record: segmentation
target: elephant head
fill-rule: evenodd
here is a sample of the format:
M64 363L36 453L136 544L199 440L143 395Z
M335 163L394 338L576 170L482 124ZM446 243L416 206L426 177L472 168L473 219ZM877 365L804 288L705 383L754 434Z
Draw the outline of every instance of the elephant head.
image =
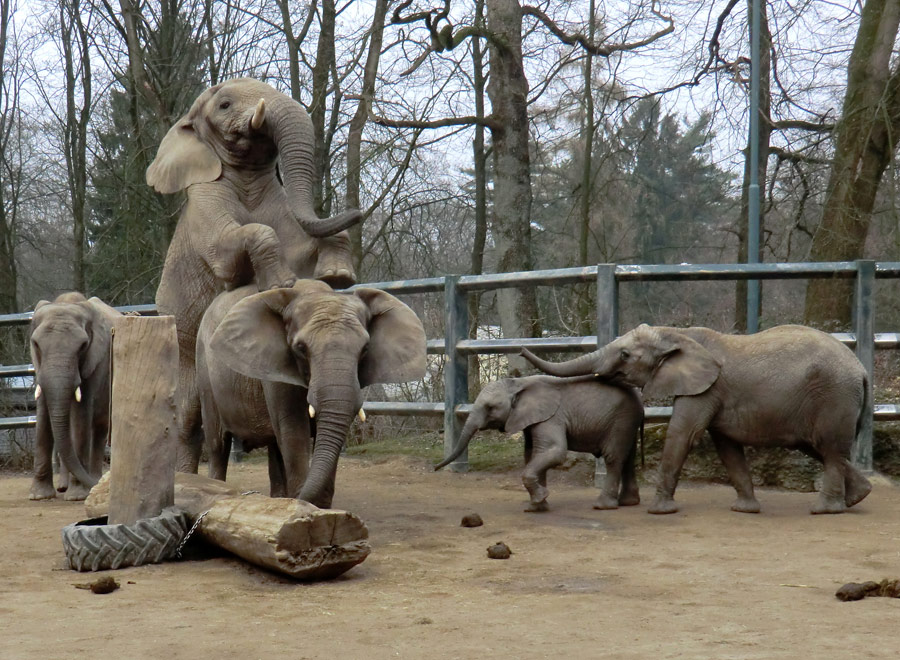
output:
M339 294L318 280L299 280L293 288L276 289L249 296L232 307L217 328L210 341L210 355L238 373L256 379L282 382L307 388L307 401L297 405L307 405L316 419L316 440L308 476L299 494L299 498L318 505L333 480L339 455L354 417L362 405L361 388L374 383L398 383L420 378L425 374L425 333L421 322L411 309L393 296L380 290L363 287Z
M513 433L544 421L556 414L560 404L560 388L538 378L507 378L489 383L481 391L475 401L461 432L460 437L452 454L433 467L438 471L455 460L464 452L475 433L484 429L495 429Z
M146 172L147 183L162 193L174 193L193 184L214 181L235 171L273 171L279 158L284 187L296 221L312 237L321 237L333 235L359 222L363 216L358 210L349 210L327 219L319 219L314 213L312 188L314 173L313 155L314 135L310 118L300 104L263 82L247 78L240 78L224 82L207 89L196 99L188 112L175 123L162 140L155 159Z
M707 390L717 380L722 365L707 349L675 328L654 327L643 324L596 351L562 363L553 363L540 359L524 348L521 354L540 370L555 376L571 376L593 374L601 378L641 388L647 398L697 395Z
M72 428L73 408L82 404L88 384L99 370L108 369L109 353L109 335L115 312L97 298L86 299L79 292L60 295L53 303L43 300L36 305L31 324L30 350L35 372L35 395L46 407L54 440L60 459L69 472L88 488L96 484L99 476L91 475L80 459L73 445L73 432L83 434L87 443L90 432L88 428ZM77 418L77 424L91 424L87 416L82 415Z

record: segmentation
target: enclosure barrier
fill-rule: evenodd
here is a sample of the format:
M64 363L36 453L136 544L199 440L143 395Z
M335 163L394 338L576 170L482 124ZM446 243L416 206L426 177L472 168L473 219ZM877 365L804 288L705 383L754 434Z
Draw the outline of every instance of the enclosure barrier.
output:
M445 397L443 402L366 402L363 407L367 414L404 415L444 415L444 453L449 456L460 433L460 418L470 412L467 357L474 354L515 354L523 347L536 351L591 351L618 337L618 306L619 284L623 282L656 281L744 280L834 278L855 280L853 333L835 333L837 339L854 349L870 376L868 387L872 387L875 348L900 348L900 333L874 334L874 282L876 278L900 279L900 262L876 262L869 259L850 262L681 265L621 265L607 264L585 267L480 275L451 276L364 284L398 295L444 292L445 337L426 341L428 354L445 354L444 383ZM516 338L493 340L469 339L468 295L474 292L506 288L587 283L596 282L596 335L581 337ZM900 420L900 404L873 404L872 415L866 415L853 454L854 463L864 471L872 471L872 421ZM0 366L0 378L34 375L32 365ZM34 426L35 417L0 418L0 430ZM671 407L646 407L646 421L666 421L671 414ZM29 323L32 313L0 316L0 327ZM156 313L153 305L140 305L116 309L147 314ZM468 470L467 454L463 453L449 468L455 471Z

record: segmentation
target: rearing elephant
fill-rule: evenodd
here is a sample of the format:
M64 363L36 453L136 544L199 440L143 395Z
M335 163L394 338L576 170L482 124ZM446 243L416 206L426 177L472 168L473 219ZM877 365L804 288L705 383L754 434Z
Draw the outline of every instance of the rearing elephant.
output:
M564 363L546 362L523 348L523 355L539 369L556 376L594 375L643 388L646 397L675 396L674 404L663 451L656 498L649 508L649 513L670 513L678 510L673 498L681 468L689 450L704 431L708 430L738 495L732 510L757 513L759 509L742 445L796 448L824 463L824 482L812 513L839 513L863 500L871 490L871 484L850 462L851 449L868 406L868 377L865 369L850 349L828 334L805 326L783 325L751 335L726 335L703 327L681 328L640 326L596 351Z
M165 136L146 175L147 183L163 194L187 189L187 201L169 247L155 301L161 314L175 315L179 344L179 470L196 472L200 453L198 429L200 416L195 379L195 340L202 315L215 296L224 289L233 289L255 280L259 291L293 284L297 277L317 277L334 286L350 286L355 280L346 229L360 221L362 213L353 209L326 219L317 218L313 209L313 133L311 121L301 105L263 82L244 78L227 81L205 90Z
M121 314L95 297L88 300L80 292L61 294L53 302L41 301L36 305L31 325L30 347L35 370L36 426L34 477L29 497L34 500L55 498L51 457L55 445L61 464L69 473L69 483L59 484L67 500L83 500L101 475L103 458L109 427L109 396L110 392L109 353L112 325Z

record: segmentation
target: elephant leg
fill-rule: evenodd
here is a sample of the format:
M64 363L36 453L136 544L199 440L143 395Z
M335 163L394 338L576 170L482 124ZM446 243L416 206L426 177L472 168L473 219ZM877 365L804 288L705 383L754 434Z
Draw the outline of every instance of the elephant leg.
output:
M49 416L45 403L42 399L37 406L36 433L34 451L34 474L29 496L29 500L44 500L56 497L56 491L53 485L52 456L53 450L53 440Z
M268 444L268 470L270 482L270 497L276 498L289 497L289 495L286 488L287 484L285 467L282 454L274 437Z
M227 477L228 463L231 450L233 435L223 427L219 413L214 404L207 406L205 403L202 409L203 431L205 437L208 457L208 477L225 482Z
M637 451L637 442L635 441L636 431L630 426L617 435L621 438L616 446L624 446L629 445L630 447L621 469L621 485L618 500L619 506L634 506L640 503L639 485L637 481L635 464ZM609 467L607 463L607 474L609 474Z
M526 464L522 477L523 484L529 493L530 497L530 502L525 512L540 512L547 511L549 507L546 501L549 492L546 486L546 474L549 469L560 465L565 461L567 444L564 429L536 427L531 429L532 439L534 446L531 460Z
M313 277L324 281L336 289L346 288L353 285L356 281L356 276L354 267L348 231L343 231L330 237L316 239L318 244L318 257Z
M848 461L845 461L844 471L845 495L845 503L848 508L853 506L863 500L872 491L872 484L859 470Z
M743 446L719 434L711 433L713 441L720 459L725 467L731 482L737 493L737 498L730 508L734 511L749 513L760 513L760 505L755 496L750 472Z
M814 514L839 513L846 511L845 490L845 473L844 464L850 465L843 456L832 453L823 453L824 473L823 481L818 498L810 512Z
M194 344L189 346L179 343L179 378L177 388L178 405L177 414L178 435L176 449L176 471L197 474L202 451L203 439L201 432L201 405L196 380L196 369L194 359Z
M706 429L714 413L714 408L707 402L696 397L680 397L675 400L672 417L668 428L660 465L656 496L647 511L653 514L665 514L677 512L678 507L674 500L674 494L684 462L691 448Z
M621 457L613 455L609 453L605 454L597 453L595 457L604 459L606 466L606 472L603 478L603 484L601 490L593 507L594 509L605 510L617 509L619 505L619 493L624 461Z
M307 392L305 388L272 382L265 382L263 386L266 403L276 440L275 446L280 456L283 474L284 497L298 497L308 474L313 444L310 421L307 406L296 404L307 400ZM333 484L331 491L333 497Z

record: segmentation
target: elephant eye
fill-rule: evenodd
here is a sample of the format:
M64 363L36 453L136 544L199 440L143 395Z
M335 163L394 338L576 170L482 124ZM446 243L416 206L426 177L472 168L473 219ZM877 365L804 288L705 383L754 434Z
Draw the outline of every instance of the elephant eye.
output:
M298 357L306 359L309 353L307 344L302 341L297 341L292 348L294 352Z
M631 355L629 351L625 349L622 349L620 355L621 355L621 359L626 361L630 359Z
M220 102L219 108L224 110L228 109L231 105L231 102L227 100Z

